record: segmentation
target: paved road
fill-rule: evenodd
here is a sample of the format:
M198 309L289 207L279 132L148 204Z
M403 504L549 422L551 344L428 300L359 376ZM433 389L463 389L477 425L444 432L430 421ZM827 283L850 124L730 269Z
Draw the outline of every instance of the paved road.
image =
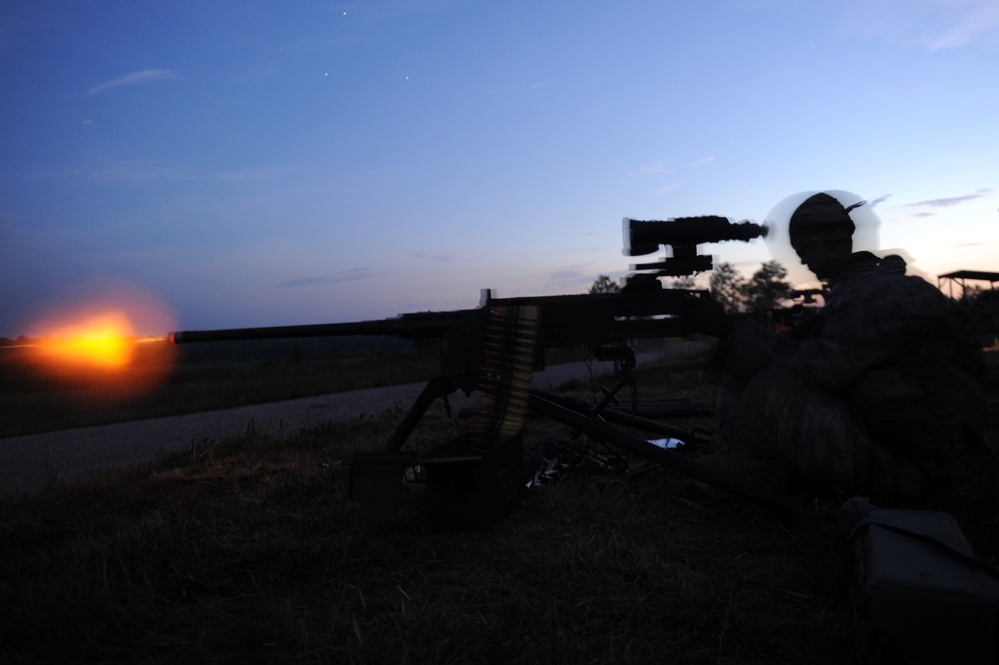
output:
M242 434L251 426L261 432L273 433L292 432L319 422L356 418L363 414L377 414L398 406L407 409L423 387L423 382L405 385L368 389L244 407L7 438L0 438L0 495L11 495L43 488L53 476L59 481L129 463L151 458L160 453L183 449L197 441ZM550 367L533 377L532 385L543 390L555 387L573 379L589 380L590 370L581 362ZM459 393L450 398L451 407L456 411L473 400ZM610 370L611 364L593 362L594 375ZM639 363L657 358L659 353L638 354ZM439 403L431 408L444 408Z

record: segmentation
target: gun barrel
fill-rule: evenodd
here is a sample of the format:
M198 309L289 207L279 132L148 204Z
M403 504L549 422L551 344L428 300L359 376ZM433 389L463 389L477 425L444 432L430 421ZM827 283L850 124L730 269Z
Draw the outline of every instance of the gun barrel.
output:
M542 335L545 345L562 346L584 344L592 346L638 338L683 336L688 333L688 313L699 297L696 293L682 290L662 289L657 282L651 291L643 289L619 293L491 298L480 308L453 311L405 313L390 319L354 322L171 332L168 338L175 344L227 341L347 336L390 336L410 339L455 337L456 333L463 336L471 328L481 328L488 320L488 308L495 307L540 306Z
M390 336L406 338L425 338L441 336L454 324L468 317L468 310L457 312L436 312L405 314L389 319L353 322L242 328L170 332L169 339L173 344L182 344L221 341L228 341L347 336Z

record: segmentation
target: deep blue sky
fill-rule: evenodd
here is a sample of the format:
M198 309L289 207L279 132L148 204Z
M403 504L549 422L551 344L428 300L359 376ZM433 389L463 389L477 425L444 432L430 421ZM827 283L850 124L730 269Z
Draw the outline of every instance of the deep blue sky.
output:
M37 322L54 308L111 298L122 289L147 294L171 310L177 328L200 328L385 318L403 311L475 307L480 288L493 287L501 296L584 292L599 274L625 275L631 260L621 255L620 219L712 214L762 221L776 202L800 190L845 189L879 203L881 245L905 248L923 273L999 269L999 5L993 0L739 0L699 2L473 1L267 2L6 0L0 14L0 336L40 332ZM705 249L749 272L770 257L764 244L727 244Z

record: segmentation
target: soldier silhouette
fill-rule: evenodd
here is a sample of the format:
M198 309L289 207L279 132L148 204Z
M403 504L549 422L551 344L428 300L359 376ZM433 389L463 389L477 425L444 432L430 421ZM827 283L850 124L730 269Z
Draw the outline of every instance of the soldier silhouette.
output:
M883 501L906 501L929 489L955 486L987 452L979 420L982 408L980 351L970 343L949 301L940 291L919 277L905 276L905 261L896 255L882 259L867 251L853 252L854 222L850 213L865 202L845 206L831 194L817 193L795 208L787 228L792 246L803 264L826 284L826 302L821 313L787 335L778 335L766 344L739 329L719 311L699 313L703 331L720 337L716 364L727 375L717 404L718 432L728 448L725 453L702 459L708 463L743 474L780 491L800 486L821 493L836 492L863 493Z

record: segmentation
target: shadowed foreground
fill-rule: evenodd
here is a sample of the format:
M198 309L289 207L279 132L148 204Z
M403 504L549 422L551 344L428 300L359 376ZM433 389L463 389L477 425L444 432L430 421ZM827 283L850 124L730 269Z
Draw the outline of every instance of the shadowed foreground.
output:
M424 387L425 380L417 383L395 384L323 394L312 397L259 403L220 410L180 413L167 416L0 438L0 497L39 490L65 480L188 448L196 443L241 436L248 432L280 436L329 421L352 420L409 407ZM577 362L554 365L534 375L532 383L535 387L548 388L571 381L590 383L591 378L612 370L612 363ZM448 400L454 410L471 404L477 397L455 392ZM654 362L658 354L646 353L638 355L639 362ZM327 389L342 380L338 377L327 384ZM225 392L225 386L215 386L216 392ZM439 401L432 408L444 410Z
M556 459L553 482L528 490L522 507L489 531L436 534L427 530L419 486L408 489L405 505L384 513L364 513L345 500L349 454L371 449L386 439L400 414L391 412L380 418L316 426L288 436L260 435L224 440L53 489L39 497L0 504L0 650L4 662L72 661L163 662L494 662L847 663L853 647L851 613L833 545L834 504L823 507L831 519L824 530L791 530L754 506L708 498L681 475L632 459L629 473L608 471L582 456L606 451L585 441L573 443L564 427L529 417L525 434L529 466ZM994 565L999 561L999 514L994 496L978 495L975 508L955 512L978 555ZM663 378L642 396L666 394L710 401L715 387L693 373ZM429 449L463 430L465 423L431 413L414 434L412 445ZM708 426L694 418L686 426Z

